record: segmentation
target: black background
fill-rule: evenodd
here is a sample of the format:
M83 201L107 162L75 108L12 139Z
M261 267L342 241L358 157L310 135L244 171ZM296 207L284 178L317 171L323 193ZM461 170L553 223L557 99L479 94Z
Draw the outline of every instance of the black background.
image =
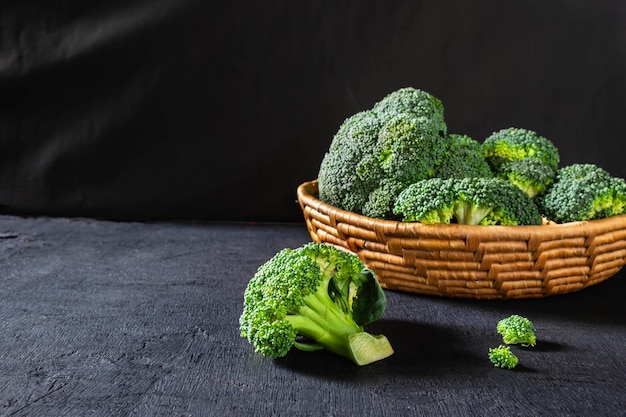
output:
M493 131L510 126L529 128L552 140L560 150L562 165L580 161L599 164L615 175L625 177L623 119L626 109L626 3L620 0L524 0L505 4L500 1L345 1L341 2L247 1L212 2L195 0L45 1L24 0L0 4L0 206L5 213L100 217L114 219L186 219L266 221L300 221L302 216L295 201L296 186L316 177L321 159L340 123L348 116L369 107L395 89L410 86L425 90L443 100L449 132L467 134L481 141Z

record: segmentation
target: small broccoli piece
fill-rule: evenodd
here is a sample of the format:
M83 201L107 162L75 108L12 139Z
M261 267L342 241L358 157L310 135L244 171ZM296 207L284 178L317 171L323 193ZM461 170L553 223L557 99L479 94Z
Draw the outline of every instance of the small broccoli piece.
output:
M310 243L296 249L284 249L260 267L248 284L244 294L244 307L240 320L240 333L254 346L255 350L264 356L272 358L282 357L293 347L307 352L324 349L349 359L358 365L365 365L385 358L393 354L393 350L385 335L374 336L365 331L363 326L379 319L386 309L386 298L373 272L365 267L361 260L355 255L324 244Z
M499 170L496 175L500 178L507 180L511 182L518 187L532 198L535 198L538 194L542 193L552 185L556 176L556 171L542 160L529 157L506 162L500 165Z
M531 157L542 161L556 171L560 158L558 150L552 142L533 131L525 129L511 127L493 133L483 141L482 147L485 157L495 173L499 172L501 164L505 162Z
M448 179L430 178L411 185L401 192L394 205L394 212L402 217L403 221L418 221L426 223L435 223L437 219L443 219L442 223L454 223L472 225L539 225L543 221L537 207L530 197L510 182L496 178L476 178Z
M506 345L513 344L519 344L523 346L535 346L536 342L536 332L533 323L528 319L519 315L512 315L499 321L496 328L498 333L502 335L503 341Z
M537 197L537 203L545 216L558 223L592 220L604 218L625 213L626 207L626 183L624 179L613 176L603 169L593 164L573 164L561 168L557 173L554 184L544 193Z
M516 367L519 361L518 357L512 352L509 346L500 345L496 348L489 348L489 352L488 357L495 367L499 367L508 369L512 369Z
M492 177L493 173L483 154L481 144L477 141L466 135L448 134L447 148L437 169L435 176L441 178L461 178L484 177Z

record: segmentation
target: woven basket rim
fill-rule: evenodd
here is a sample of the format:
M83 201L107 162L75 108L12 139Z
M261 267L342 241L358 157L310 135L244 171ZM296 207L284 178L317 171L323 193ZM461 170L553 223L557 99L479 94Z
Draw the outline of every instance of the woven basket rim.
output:
M350 223L361 225L375 224L380 227L398 234L417 235L423 236L449 234L457 236L476 236L482 234L492 235L497 232L507 236L516 235L554 235L558 237L564 237L572 233L576 235L585 234L586 230L598 232L603 231L609 231L626 222L626 214L618 215L602 219L561 223L552 223L537 225L488 225L436 224L425 224L417 222L405 222L393 220L373 218L360 214L344 210L331 205L320 200L317 195L317 178L300 184L297 189L297 195L302 204L309 205L324 213L330 213L337 218L343 220L348 219Z

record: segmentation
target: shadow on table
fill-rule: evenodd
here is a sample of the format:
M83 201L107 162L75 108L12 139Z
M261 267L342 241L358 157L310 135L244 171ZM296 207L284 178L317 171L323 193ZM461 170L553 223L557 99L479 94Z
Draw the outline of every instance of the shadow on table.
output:
M322 378L348 380L355 378L383 379L390 375L423 376L450 373L462 374L463 370L484 368L485 356L477 357L467 349L467 343L458 329L454 329L407 321L385 320L383 319L367 327L367 331L373 334L385 333L394 348L394 355L378 362L360 367L345 359L331 353L322 351L313 353L297 351L293 349L284 357L277 360L278 365L296 372L308 374Z

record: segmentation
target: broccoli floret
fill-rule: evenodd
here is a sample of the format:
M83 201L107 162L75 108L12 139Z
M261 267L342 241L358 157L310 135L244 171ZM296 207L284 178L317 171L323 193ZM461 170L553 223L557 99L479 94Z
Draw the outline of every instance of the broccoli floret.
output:
M364 330L363 326L380 318L386 307L386 298L373 272L365 267L357 256L329 245L310 243L296 249L284 249L260 267L248 284L244 296L244 307L240 320L240 331L261 355L272 358L283 357L292 347L307 351L324 349L347 358L359 365L364 365L386 358L394 352L387 338L383 335L374 336Z
M392 218L394 201L400 192L409 185L417 181L432 177L444 151L446 139L429 130L428 124L423 124L421 120L407 113L403 113L391 118L382 126L377 143L373 150L378 161L378 166L382 171L382 177L378 184L372 190L367 203L362 207L362 214L377 218Z
M518 187L532 198L542 193L552 185L556 176L556 171L542 160L530 157L520 159L506 162L500 165L499 170L496 175L500 178L507 180L511 182Z
M510 182L496 178L474 178L450 179L430 178L411 185L401 192L394 205L394 212L402 217L403 221L418 221L426 223L436 223L436 219L443 219L442 223L453 223L473 225L539 225L543 221L536 205L530 197Z
M467 135L451 134L448 135L447 148L437 169L435 176L441 178L461 178L484 177L492 177L493 173L483 154L481 144Z
M373 109L385 122L393 118L399 114L407 113L414 117L421 119L422 123L429 126L429 129L443 137L447 132L447 127L444 118L444 107L441 101L429 93L421 90L410 87L406 87L397 90L389 94L374 105Z
M377 159L372 151L377 141L382 124L376 114L370 111L364 111L351 116L344 121L335 135L328 151L321 162L318 177L319 198L329 204L345 210L360 213L362 208L369 199L369 195L379 184L382 177L382 171L379 167Z
M518 357L511 351L510 347L504 345L500 345L496 348L489 348L488 356L490 360L494 365L494 366L508 369L512 369L516 367L519 361Z
M401 192L397 198L394 205L394 213L402 216L402 221L409 222L419 222L427 224L449 224L455 219L455 206L456 200L455 183L452 179L432 178L414 183Z
M544 193L537 197L537 202L544 215L555 222L560 223L591 220L604 218L625 213L626 205L626 182L621 178L613 176L603 169L593 164L574 164L560 168L557 174L554 184Z
M482 147L485 157L495 173L499 172L501 164L505 162L531 157L542 161L556 171L558 167L560 156L557 148L551 141L531 130L511 127L493 133L483 141Z
M369 217L377 218L395 219L392 210L393 204L398 195L406 188L406 184L395 179L389 178L384 178L380 181L379 185L370 192L368 199L364 205L362 206L361 213Z
M442 132L445 127L441 102L426 92L410 88L396 91L379 102L370 110L359 113L347 119L341 126L323 159L318 176L319 197L322 201L345 210L378 218L391 218L394 201L401 190L412 183L432 176L445 151L447 138Z
M528 319L519 315L512 315L499 321L496 328L498 333L502 335L503 341L506 345L515 344L519 344L523 346L535 346L536 342L536 332L533 323Z

